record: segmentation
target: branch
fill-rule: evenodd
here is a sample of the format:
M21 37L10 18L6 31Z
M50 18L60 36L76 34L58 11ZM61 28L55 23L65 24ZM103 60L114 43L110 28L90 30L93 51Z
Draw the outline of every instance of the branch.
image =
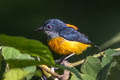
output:
M83 63L86 59L82 59L82 60L75 62L71 63L71 66L74 66L72 67L77 66ZM98 54L93 55L93 57L99 57L104 56L104 51L103 51ZM119 51L120 51L120 48L116 48L118 49L113 49Z
M50 68L45 65L39 65L39 66L43 71L44 75L48 78L58 77L56 78L63 80L68 80L69 78L70 71L65 69L63 75L60 75L55 72L53 72ZM61 64L62 64L69 67L70 66L72 65L68 62L69 61L63 60Z
M39 66L43 71L45 75L46 77L47 75L47 78L51 77L51 75L52 75L58 78L61 78L61 75L57 74L57 73L52 71L50 68L45 65L39 65Z
M70 72L71 71L65 70L64 71L63 75L60 75L55 72L53 72L50 68L45 65L39 65L39 68L40 66L43 71L44 69L44 73L45 75L50 77L53 76L59 79L64 80L68 80ZM64 60L60 63L68 67L72 67L77 66L83 63L86 59L82 59L82 60L72 63L69 62L65 60ZM104 51L103 51L98 54L93 55L93 57L99 57L104 56ZM120 48L116 48L118 49L113 49L116 50L120 51Z

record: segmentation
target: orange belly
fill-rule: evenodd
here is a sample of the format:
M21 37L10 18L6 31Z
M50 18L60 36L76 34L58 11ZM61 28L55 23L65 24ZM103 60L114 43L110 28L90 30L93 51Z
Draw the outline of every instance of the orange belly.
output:
M73 41L69 41L61 37L57 37L52 39L48 42L49 47L55 52L59 54L61 54L65 55L75 53L76 54L80 54L84 51L89 47L92 45L88 44L87 44L79 42Z

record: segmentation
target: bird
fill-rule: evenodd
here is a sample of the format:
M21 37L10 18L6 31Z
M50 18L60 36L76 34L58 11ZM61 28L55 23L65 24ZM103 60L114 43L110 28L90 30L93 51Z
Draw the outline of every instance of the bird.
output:
M37 31L42 31L46 34L48 38L47 41L48 45L52 51L53 51L58 54L63 55L69 55L74 54L78 55L81 54L90 47L94 45L93 44L88 38L86 35L78 31L78 27L74 26L75 25L68 24L58 19L48 19L50 20L46 20L41 27L38 28Z

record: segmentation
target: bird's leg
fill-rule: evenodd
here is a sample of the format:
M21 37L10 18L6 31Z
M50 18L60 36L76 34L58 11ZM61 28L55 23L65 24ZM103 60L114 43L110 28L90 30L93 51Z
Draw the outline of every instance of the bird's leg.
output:
M67 60L68 59L74 55L76 54L73 54L75 53L71 54L65 57L63 60Z
M62 57L54 61L57 63L61 63L64 59L66 56L62 56Z
M56 63L60 63L68 59L74 55L76 55L74 53L66 56L64 56L57 60L55 60Z

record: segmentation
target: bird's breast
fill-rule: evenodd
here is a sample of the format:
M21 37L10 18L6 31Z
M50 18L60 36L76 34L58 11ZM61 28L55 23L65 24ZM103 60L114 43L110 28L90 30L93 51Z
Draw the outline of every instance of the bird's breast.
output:
M87 44L75 41L70 41L65 39L61 37L57 37L55 38L51 38L53 39L49 40L48 44L51 49L55 52L60 54L64 54L65 55L75 53L76 54L80 54L84 51L89 47L92 45L88 44Z

